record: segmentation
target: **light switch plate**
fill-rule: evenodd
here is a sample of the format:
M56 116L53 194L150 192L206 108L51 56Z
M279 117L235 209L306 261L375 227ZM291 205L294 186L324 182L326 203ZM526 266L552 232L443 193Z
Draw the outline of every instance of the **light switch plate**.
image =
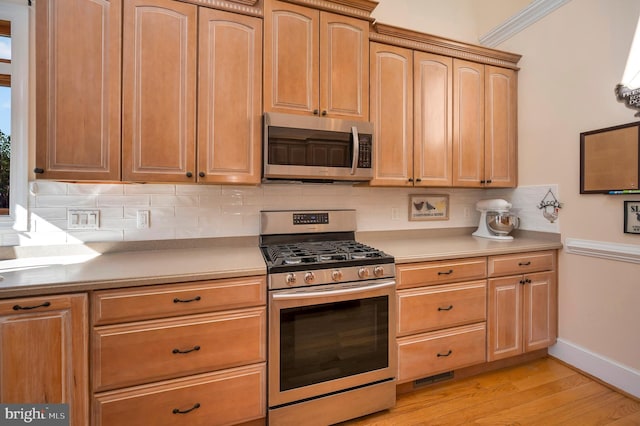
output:
M100 224L100 209L70 209L68 212L68 229L98 229Z

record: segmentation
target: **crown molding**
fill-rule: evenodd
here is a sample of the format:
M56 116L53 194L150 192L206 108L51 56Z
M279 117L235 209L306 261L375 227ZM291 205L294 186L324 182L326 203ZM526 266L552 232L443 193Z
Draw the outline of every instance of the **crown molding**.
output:
M428 52L481 63L509 68L518 70L517 64L521 57L521 55L472 44L462 42L442 37L402 28L376 22L372 27L373 31L369 33L370 40Z
M494 47L512 37L539 20L570 1L572 0L533 0L530 4L515 15L505 21L500 25L491 30L487 33L478 38L481 45L490 47Z

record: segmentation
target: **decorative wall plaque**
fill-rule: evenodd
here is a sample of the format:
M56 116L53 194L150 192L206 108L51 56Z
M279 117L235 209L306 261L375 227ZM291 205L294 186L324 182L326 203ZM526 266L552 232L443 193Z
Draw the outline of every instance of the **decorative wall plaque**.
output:
M619 102L623 102L628 108L634 109L638 111L635 115L636 117L640 117L640 88L631 89L621 84L618 84L615 89L616 96Z

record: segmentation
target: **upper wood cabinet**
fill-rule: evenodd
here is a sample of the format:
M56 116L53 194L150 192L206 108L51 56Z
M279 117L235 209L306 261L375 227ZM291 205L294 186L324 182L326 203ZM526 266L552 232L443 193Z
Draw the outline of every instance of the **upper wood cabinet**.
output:
M374 127L374 177L369 185L376 186L410 186L413 178L414 135L413 124L413 51L408 49L376 43L371 43L370 49L370 75L371 79L370 90L371 117Z
M451 82L452 58L371 42L370 90L371 118L374 124L375 144L374 179L369 183L373 186L451 186L452 180L451 154L452 148L452 87Z
M123 81L123 181L137 181L232 183L258 184L260 180L262 25L260 19L196 6L171 0L139 1L126 2L124 14Z
M515 187L517 183L517 75L514 70L454 59L454 120L453 143L453 186L466 187Z
M37 153L36 170L41 178L83 180L231 183L256 184L260 182L260 166L262 95L262 22L260 18L207 8L172 0L128 1L59 0L37 4ZM233 3L218 2L217 7L235 11ZM255 15L259 9L246 6Z
M368 46L369 22L365 20L313 9L276 0L266 0L265 4L264 71L264 111L316 115L363 120L369 120L369 50Z
M452 186L452 58L416 51L414 55L414 135L415 139L414 168L414 178L416 186Z
M197 144L198 156L198 181L212 183L258 184L261 180L262 102L262 19L202 8L200 12L199 33L198 126Z
M85 426L89 424L88 389L89 380L88 365L88 317L87 298L85 294L77 294L4 300L0 302L0 404L69 404L70 426Z
M520 56L381 24L375 24L371 35L371 118L375 127L376 156L374 186L483 187L515 187L517 183L516 139L517 135L517 62ZM412 58L413 73L407 71L406 66ZM413 126L413 141L407 134ZM497 63L505 66L494 66L489 63ZM460 59L468 56L472 61Z
M122 137L123 181L137 181L195 182L195 141L197 25L197 6L170 0L132 0L125 2L123 33L123 124Z
M120 180L120 122L121 62L120 57L121 35L121 0L102 1L67 0L37 2L36 14L36 176L48 179Z

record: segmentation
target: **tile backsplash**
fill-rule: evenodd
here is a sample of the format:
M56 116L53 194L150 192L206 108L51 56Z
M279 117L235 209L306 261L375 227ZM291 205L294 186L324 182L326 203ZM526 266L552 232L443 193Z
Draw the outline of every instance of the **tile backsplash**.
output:
M512 202L516 213L521 217L521 229L559 233L559 220L554 223L547 222L537 206L550 188L558 196L557 185L528 186L505 190L376 188L354 186L342 184L267 184L255 187L216 185L125 184L84 184L47 181L30 182L29 209L29 230L25 232L3 231L0 235L0 246L30 245L77 244L86 242L153 240L221 237L234 236L253 236L259 234L259 211L271 209L327 209L348 208L357 210L358 231L469 227L477 226L479 215L474 204L480 199L503 198ZM449 219L442 221L408 221L409 194L449 194ZM99 229L68 229L68 212L73 209L94 209L100 212ZM137 214L139 210L150 211L150 226L145 229L138 229Z

